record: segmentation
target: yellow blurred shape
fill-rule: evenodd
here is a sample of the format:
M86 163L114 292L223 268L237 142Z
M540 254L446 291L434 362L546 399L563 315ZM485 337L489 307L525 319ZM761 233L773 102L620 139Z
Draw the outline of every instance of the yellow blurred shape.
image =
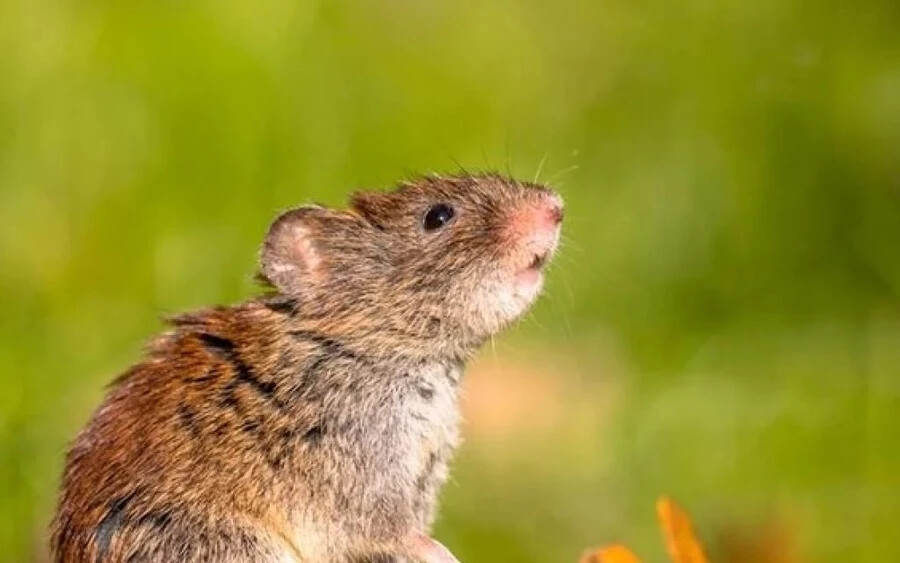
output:
M611 545L595 550L584 555L581 560L581 563L642 563L628 548L621 545Z
M697 539L690 518L680 507L667 497L661 497L657 502L656 507L668 553L672 563L708 563L701 545Z
M700 543L695 535L690 517L673 501L667 497L661 497L657 500L656 507L668 554L672 563L709 563ZM579 563L642 563L626 546L614 544L589 551L582 556Z

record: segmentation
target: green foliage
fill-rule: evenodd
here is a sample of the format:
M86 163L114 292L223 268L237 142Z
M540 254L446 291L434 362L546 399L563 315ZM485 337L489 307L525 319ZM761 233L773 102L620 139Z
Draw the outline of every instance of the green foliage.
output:
M719 523L778 509L796 515L800 542L813 561L888 561L900 558L900 537L893 531L900 508L900 458L893 440L900 430L900 6L889 0L837 5L808 0L540 2L300 2L289 0L179 2L12 0L0 4L0 550L0 558L20 562L41 553L65 445L98 402L104 384L138 355L141 342L159 327L158 314L251 295L256 245L274 211L306 200L340 204L350 188L384 186L411 172L493 167L557 184L567 198L566 244L536 314L501 347L500 359L538 345L544 358L566 359L565 384L598 407L568 414L542 438L516 434L490 453L476 441L463 451L438 534L467 561L574 561L582 548L609 539L647 547L659 544L648 508L660 493L672 493L693 508L701 533L715 534ZM613 404L600 396L607 385L618 390Z

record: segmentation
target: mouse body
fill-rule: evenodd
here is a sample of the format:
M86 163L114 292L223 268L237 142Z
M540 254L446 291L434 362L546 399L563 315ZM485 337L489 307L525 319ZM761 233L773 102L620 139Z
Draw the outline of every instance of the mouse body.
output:
M70 446L52 530L51 549L55 562L175 561L348 562L418 561L452 563L455 557L428 534L437 512L437 499L459 440L458 392L465 364L486 340L517 319L537 297L543 281L542 269L557 247L563 201L550 189L493 174L419 178L390 191L354 193L347 211L306 205L283 213L270 226L260 253L260 277L271 291L241 304L173 316L168 330L150 342L144 358L113 382L104 401Z

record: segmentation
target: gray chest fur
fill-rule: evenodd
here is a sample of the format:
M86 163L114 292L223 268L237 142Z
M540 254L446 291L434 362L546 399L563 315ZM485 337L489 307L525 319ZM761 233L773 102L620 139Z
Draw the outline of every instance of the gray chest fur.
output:
M417 519L425 526L430 525L439 488L447 478L448 464L459 441L458 383L461 375L459 366L434 363L417 367L401 374L387 387L377 403L371 405L371 419L361 422L374 455L370 461L384 472L372 480L387 490L395 489L410 500Z
M436 365L427 366L412 374L414 391L407 394L407 398L400 407L401 416L406 422L401 432L409 448L402 457L408 474L415 477L415 509L421 522L428 527L433 519L437 493L448 477L448 464L459 442L458 383L462 372L457 366Z
M316 452L315 473L310 474L310 485L317 489L317 496L333 505L328 513L341 515L340 521L331 522L329 527L338 526L351 536L389 537L410 529L427 531L435 517L437 496L448 475L448 465L459 442L458 387L463 367L457 363L432 362L405 366L392 366L387 373L359 373L356 380L364 383L352 394L333 395L325 407L329 430L320 450Z

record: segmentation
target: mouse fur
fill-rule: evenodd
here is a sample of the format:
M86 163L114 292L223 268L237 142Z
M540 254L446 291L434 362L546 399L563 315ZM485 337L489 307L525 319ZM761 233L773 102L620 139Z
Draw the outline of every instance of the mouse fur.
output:
M345 211L310 204L283 213L271 224L260 252L260 277L270 290L239 305L212 308L171 317L167 330L150 342L143 358L111 383L103 402L69 447L50 545L55 562L223 561L303 562L398 561L422 558L408 538L427 535L436 516L438 495L459 440L459 386L465 365L485 340L520 317L540 291L540 268L555 249L563 203L550 189L494 174L420 177L387 192L356 192ZM438 202L452 207L453 217L434 233L423 228L423 218Z

